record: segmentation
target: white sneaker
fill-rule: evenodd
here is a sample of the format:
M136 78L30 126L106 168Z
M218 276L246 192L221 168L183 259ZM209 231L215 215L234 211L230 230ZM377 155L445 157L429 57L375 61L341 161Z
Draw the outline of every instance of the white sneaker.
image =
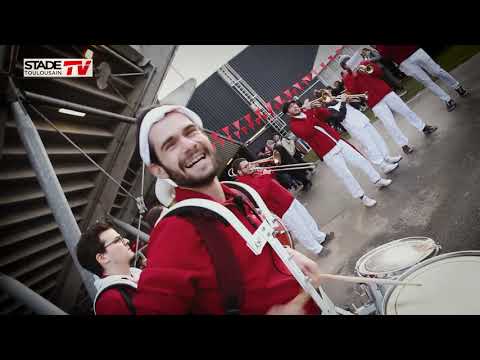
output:
M390 173L391 172L397 168L398 168L399 164L398 163L392 164L390 164L386 162L384 162L381 166L382 171L386 174Z
M381 178L380 180L375 183L375 187L376 186L380 188L381 188L389 186L392 182L392 180L391 179L387 179Z
M399 155L400 156L395 156L391 157L389 156L385 157L385 161L393 164L397 163L401 160L402 160L403 157Z
M365 195L361 198L362 203L367 207L372 207L376 205L376 200L370 198Z

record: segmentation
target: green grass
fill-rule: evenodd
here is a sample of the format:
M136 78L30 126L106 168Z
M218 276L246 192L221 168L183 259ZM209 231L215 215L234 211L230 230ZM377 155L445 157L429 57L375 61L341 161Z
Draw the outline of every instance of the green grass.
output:
M451 71L475 55L480 52L480 45L455 45L449 47L434 59L441 67L447 71ZM401 97L405 102L413 98L419 92L424 89L424 86L413 78L407 77L402 80L402 84L408 93ZM308 162L313 162L319 159L313 151L310 151L303 159ZM364 113L370 120L373 124L377 119L371 109L367 109ZM344 133L341 137L348 140L351 136L347 133Z

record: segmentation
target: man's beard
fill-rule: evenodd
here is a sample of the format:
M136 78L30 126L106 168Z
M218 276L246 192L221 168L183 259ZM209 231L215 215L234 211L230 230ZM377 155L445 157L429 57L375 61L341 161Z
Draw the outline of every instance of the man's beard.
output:
M202 177L198 178L188 178L182 173L169 169L164 166L164 171L168 174L169 178L175 182L178 186L182 187L193 188L205 186L211 184L216 176L219 165L217 160L214 154L211 154L213 162L212 170Z

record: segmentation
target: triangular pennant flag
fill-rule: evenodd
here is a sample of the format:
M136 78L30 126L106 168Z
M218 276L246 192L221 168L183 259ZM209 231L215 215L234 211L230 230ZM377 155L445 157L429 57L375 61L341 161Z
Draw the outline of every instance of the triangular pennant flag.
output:
M232 139L230 132L228 124L227 126L223 127L222 130L226 135L226 136L229 140L233 140Z
M248 131L249 132L248 128L247 128L243 126L240 128L240 129L244 135L247 135Z
M250 114L249 112L248 114L246 114L243 118L247 121L249 128L254 129L254 124Z
M303 89L299 83L298 82L294 84L293 83L293 87L298 89L302 91Z
M277 96L273 99L275 102L274 109L277 110L278 110L282 108L282 105L286 102L280 97L282 96Z
M218 143L222 146L224 146L224 144L225 140L218 136L219 135L215 132L213 132L211 133L211 137L213 141L213 142L217 142Z
M287 100L290 100L293 96L290 91L289 89L286 90L282 92L287 96Z
M234 131L235 136L239 139L240 139L240 131Z
M232 123L233 125L234 126L238 129L240 129L240 120L237 120Z
M256 109L255 111L255 115L257 115L257 118L256 116L255 121L256 125L260 125L265 118L265 115L262 113L261 113L260 109Z
M308 84L312 81L312 77L310 73L308 74L301 79L303 83L307 86L308 86Z

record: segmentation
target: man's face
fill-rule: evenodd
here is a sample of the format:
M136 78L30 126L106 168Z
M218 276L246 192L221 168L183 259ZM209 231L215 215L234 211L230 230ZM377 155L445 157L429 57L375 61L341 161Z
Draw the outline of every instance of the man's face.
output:
M248 175L254 172L253 167L248 161L242 161L239 165L238 173L241 175Z
M135 255L128 245L128 240L124 239L121 235L112 228L111 228L99 234L99 238L102 243L106 246L104 256L108 259L110 263L118 265L130 265L131 262Z
M161 163L161 167L172 181L173 180L178 186L194 188L210 184L216 176L218 166L215 157L213 147L208 138L188 117L181 113L171 112L164 119L154 124L151 129L149 136L149 142L153 147Z
M288 114L292 115L296 115L300 114L301 111L300 108L297 103L291 103L288 107Z

